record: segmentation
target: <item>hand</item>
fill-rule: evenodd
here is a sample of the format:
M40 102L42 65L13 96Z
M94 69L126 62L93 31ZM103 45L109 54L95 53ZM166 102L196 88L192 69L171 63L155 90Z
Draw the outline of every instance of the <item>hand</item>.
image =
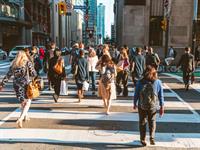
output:
M164 108L165 107L161 106L159 112L161 118L164 114Z
M137 109L137 105L134 105L133 108L133 110L136 110Z

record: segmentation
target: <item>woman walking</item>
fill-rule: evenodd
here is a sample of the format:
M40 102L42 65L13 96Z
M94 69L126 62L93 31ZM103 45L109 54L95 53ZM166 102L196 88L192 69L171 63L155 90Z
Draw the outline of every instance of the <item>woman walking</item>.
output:
M164 113L164 96L163 91L162 84L160 80L158 80L157 73L157 72L154 66L147 66L147 67L144 73L144 78L138 81L136 87L134 98L134 104L133 108L136 109L138 106L139 118L140 140L142 145L145 146L147 145L145 140L146 138L146 129L147 119L148 121L149 129L150 143L151 145L155 145L155 140L156 120L156 114L158 103L157 101L159 101L160 111L160 115L161 117Z
M54 93L55 92L53 95L54 100L57 104L58 100L59 96L60 96L60 92L61 80L66 80L66 75L65 71L64 60L61 56L61 52L62 53L60 49L56 48L54 52L54 54L53 58L50 59L49 64L49 74L50 82L51 82L54 89ZM60 69L60 73L55 67L57 66L58 69Z
M29 80L28 82L29 75L33 77L36 77L37 75L32 63L29 59L24 51L19 51L16 57L13 61L9 70L5 77L3 79L0 85L0 90L2 90L2 89L11 77L13 74L14 76L13 81L13 85L16 95L17 99L20 101L21 105L21 114L16 123L17 123L18 127L22 128L23 127L22 122L24 119L25 121L29 119L28 116L28 111L30 107L31 103L31 99L28 99L26 94L26 90Z
M38 75L41 73L39 73L42 68L42 63L38 54L37 47L35 46L32 47L30 58L31 56L31 61L33 62L34 66L35 69Z
M96 82L96 73L99 71L95 69L96 65L98 61L98 58L94 49L92 49L89 53L88 61L89 71L89 75L91 79L92 83L92 91L93 93L91 94L95 94L96 85L95 80Z
M99 86L98 91L99 96L102 97L104 104L105 109L106 107L106 113L108 116L110 108L112 99L116 99L116 93L115 80L114 82L116 71L115 66L111 59L108 55L103 55L101 59L98 63L96 67L100 72L101 76L99 82Z
M77 88L77 92L79 100L80 103L82 101L80 100L84 97L84 93L83 86L84 82L87 82L89 79L88 63L87 59L84 58L84 51L82 50L79 51L79 56L80 56L76 64L75 80L76 82Z
M123 96L126 96L124 97L128 96L128 83L129 67L130 65L128 55L125 49L123 47L120 53L120 56L119 61L117 65L117 72L116 83L118 95L120 95L121 91L122 93L121 83L122 81L123 87Z

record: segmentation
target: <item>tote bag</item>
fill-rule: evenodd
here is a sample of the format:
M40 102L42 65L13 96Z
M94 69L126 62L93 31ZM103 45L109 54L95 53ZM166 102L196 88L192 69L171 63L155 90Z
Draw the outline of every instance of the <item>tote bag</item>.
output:
M83 84L83 89L84 91L88 91L89 89L89 83L86 81L84 81Z
M65 80L61 80L60 91L60 95L65 96L69 95L68 94L68 86L66 81Z

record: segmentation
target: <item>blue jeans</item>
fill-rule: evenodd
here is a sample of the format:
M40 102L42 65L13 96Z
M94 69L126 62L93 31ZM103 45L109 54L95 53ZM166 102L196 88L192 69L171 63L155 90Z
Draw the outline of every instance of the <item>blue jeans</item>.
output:
M95 87L96 83L95 84L96 76L96 72L89 72L89 75L92 82L92 90L95 91Z

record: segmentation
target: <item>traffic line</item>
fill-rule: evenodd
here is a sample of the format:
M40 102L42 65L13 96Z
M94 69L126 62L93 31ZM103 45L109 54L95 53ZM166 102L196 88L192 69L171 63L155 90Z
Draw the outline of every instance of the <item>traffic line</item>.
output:
M194 108L188 103L185 101L174 91L166 84L165 85L172 93L177 94L177 98L186 106L188 107L188 108L196 117L197 118L200 120L200 114L199 116L198 112L196 112Z
M14 115L15 115L15 113L19 111L20 108L15 109L12 113L11 113L1 120L0 121L0 127L2 125L7 121ZM19 117L19 116L18 115L18 117Z
M0 129L0 141L5 142L29 142L44 143L67 144L106 144L129 145L141 145L139 141L140 137L138 132L134 132L118 130L114 131L100 130L74 130L44 129ZM199 148L200 146L200 134L192 134L188 133L188 134L181 133L175 134L177 133L156 133L155 140L156 138L156 145L152 147L185 148ZM147 138L148 144L149 142L148 138Z
M0 68L2 66L9 65L12 63L10 62L2 62L4 63L0 63Z
M111 112L111 114L110 115L106 115L105 113L96 112L92 112L74 111L68 111L48 110L35 110L31 109L29 112L29 116L32 118L49 119L53 119L72 120L88 120L115 121L126 121L130 122L139 121L138 114L138 113L117 112ZM200 119L198 118L193 114L167 114L167 113L162 117L160 118L158 114L157 117L157 122L166 122L181 123L185 123L187 120L187 123L200 123ZM16 111L9 116L11 118L19 117L21 113L22 112Z
M59 98L58 103L62 104L75 104L79 105L96 106L103 106L103 100L98 97L97 97L93 99L88 99L86 98L81 101L81 103L76 103L78 102L78 98L70 98L70 99L66 97L67 98L61 97L63 98ZM119 96L116 100L112 100L111 102L111 106L117 106L132 107L133 105L133 100L128 100L120 99L120 97ZM180 108L188 108L188 105L183 102L179 101L165 101L165 107L169 107L171 108L175 107ZM31 102L34 104L50 104L55 102L51 99L38 99L38 100Z
M182 77L178 76L179 75L175 75L168 73L162 73L165 75L169 76L178 80L183 83L183 81ZM193 84L189 86L191 87L195 90L200 93L200 85L198 84L193 83Z

